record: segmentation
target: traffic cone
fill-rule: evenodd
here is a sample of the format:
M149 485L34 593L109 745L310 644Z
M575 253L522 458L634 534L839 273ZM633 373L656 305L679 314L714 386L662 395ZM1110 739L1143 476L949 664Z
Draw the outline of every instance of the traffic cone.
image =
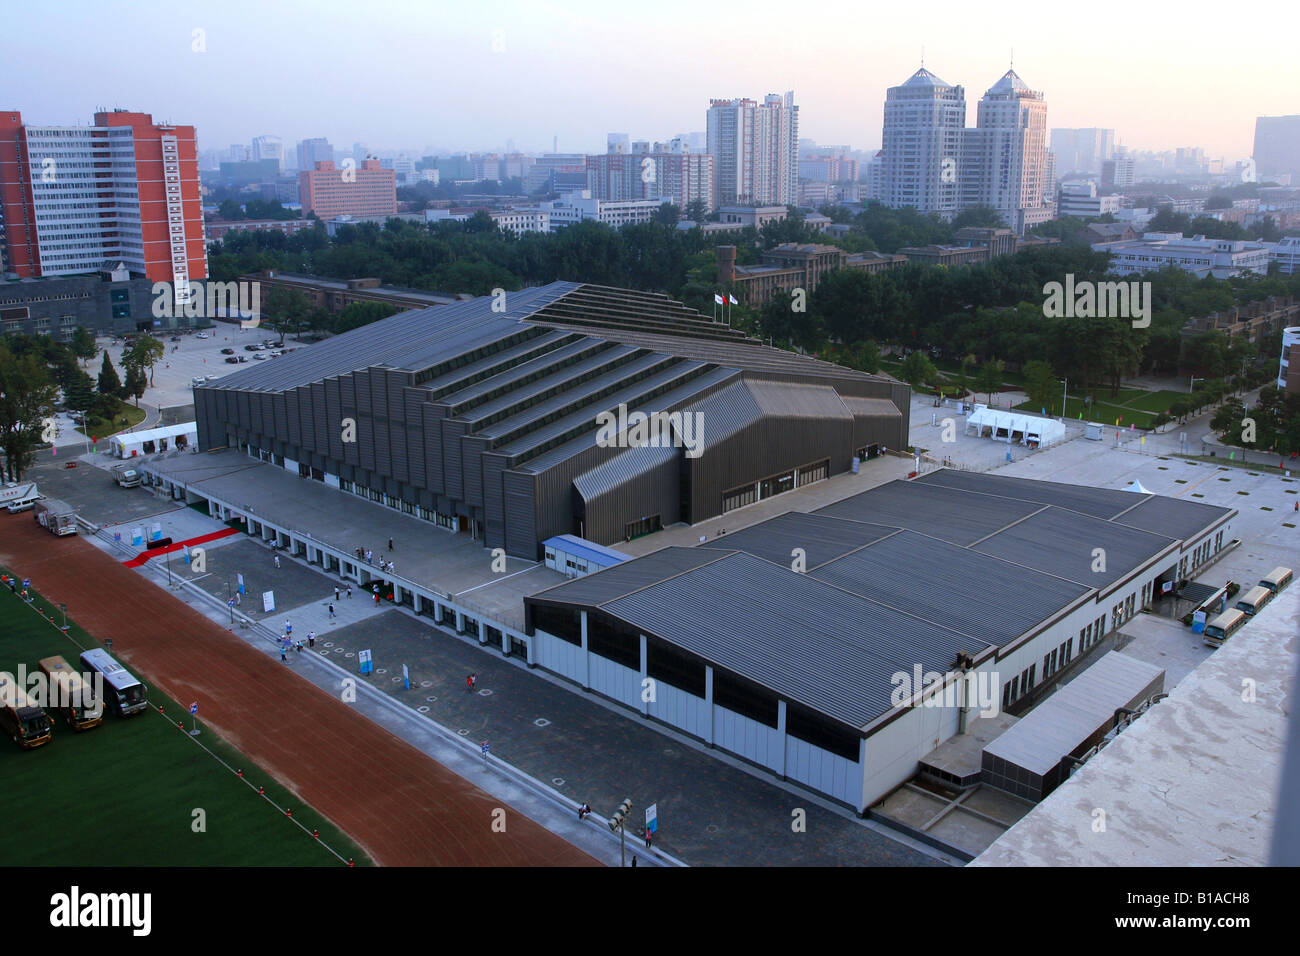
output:
M161 714L159 715L164 714L164 708L161 704L158 708L158 712Z
M241 779L243 779L244 774L242 769L238 769L237 772L237 776Z
M319 839L319 833L317 829L313 829L312 835L314 839Z
M290 809L286 809L286 816L290 818L292 818L292 810Z
M258 790L258 794L260 795L264 795L264 788L263 786L259 786Z
M348 867L354 867L355 865L353 858L349 858L348 863L347 862Z
M184 729L183 720L178 720L178 728L183 730Z

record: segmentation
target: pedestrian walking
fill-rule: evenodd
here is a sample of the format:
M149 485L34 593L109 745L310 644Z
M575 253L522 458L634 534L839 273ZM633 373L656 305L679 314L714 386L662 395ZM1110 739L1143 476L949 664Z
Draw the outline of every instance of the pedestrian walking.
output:
M308 646L314 648L315 642L315 635L314 631L309 631L307 636L308 642Z
M335 607L333 603L330 603L328 606L329 620L335 620Z
M649 849L652 845L653 831L647 826L644 833L645 847Z
M287 653L289 642L287 638L286 638L281 641L281 658L282 662L287 661Z
M290 620L286 618L285 625L285 632L287 636L292 634L292 625Z
M300 654L303 650L303 642L300 640L296 642L295 647L296 651Z
M387 565L387 570L390 574L395 572L395 567L394 563L390 561Z
M349 584L346 589L346 595L348 599L352 599L352 588Z
M393 539L390 537L388 540L388 550L391 551L395 550L394 545Z
M584 819L586 815L588 815L592 812L590 806L585 802L577 808L578 818L580 821Z
M638 860L636 855L634 854L631 861L631 867L636 868L638 865Z
M335 601L339 600L341 595L340 593L340 589L337 585L334 588L335 597Z
M373 564L373 552L370 550L366 550L365 555L365 559L367 563Z
M273 561L274 559L274 565L277 569L281 567L280 557L277 555L275 555Z
M379 591L380 590L376 589L373 596L375 605L380 605L380 596Z
M476 673L467 676L466 680L467 690L468 693L472 693L476 680Z

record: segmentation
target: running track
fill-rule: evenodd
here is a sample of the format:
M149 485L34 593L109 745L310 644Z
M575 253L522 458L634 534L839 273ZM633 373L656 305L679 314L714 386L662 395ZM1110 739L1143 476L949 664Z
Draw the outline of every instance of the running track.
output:
M354 839L381 865L524 866L599 865L592 857L508 807L506 833L492 833L492 811L503 804L295 673L292 668L260 652L78 536L56 537L38 526L27 514L0 518L0 561L33 584L48 600L66 602L69 615L99 639L114 638L114 652L147 681L180 702L198 700L209 726Z

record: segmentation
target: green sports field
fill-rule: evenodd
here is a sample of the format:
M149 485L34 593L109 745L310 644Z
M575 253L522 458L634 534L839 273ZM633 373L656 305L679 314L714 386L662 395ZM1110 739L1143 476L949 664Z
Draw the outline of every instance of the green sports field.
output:
M52 742L30 751L21 750L6 736L0 735L0 821L0 865L5 866L342 866L352 857L358 866L370 864L358 847L327 821L300 803L200 722L200 745L175 726L183 708L150 687L151 709L124 719L108 714L99 727L77 734L55 713ZM40 658L60 653L74 666L82 648L98 645L72 622L68 636L0 585L0 669L16 675L20 662L31 672ZM204 811L206 832L195 832L196 808ZM251 788L219 761L243 770ZM256 794L260 784L275 805ZM276 806L293 810L292 821ZM319 829L320 840L312 839L311 829ZM36 606L51 611L38 596ZM61 625L62 615L55 608L53 615ZM161 704L169 717L157 714Z

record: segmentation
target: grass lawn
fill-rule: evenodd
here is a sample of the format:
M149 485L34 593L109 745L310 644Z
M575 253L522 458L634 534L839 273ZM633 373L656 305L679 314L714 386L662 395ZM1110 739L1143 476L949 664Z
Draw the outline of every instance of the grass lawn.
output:
M79 433L86 434L103 439L143 422L147 416L146 410L127 403L121 403L117 413L112 420L104 419L91 414L87 417L85 430L78 425L76 429ZM79 419L79 414L73 417Z
M124 719L108 714L100 726L78 734L54 713L52 741L27 752L0 736L0 820L44 821L0 828L0 862L7 866L344 866L322 843L362 866L370 861L342 832L297 799L203 725L198 739L178 730L175 721L188 712L150 686L150 709ZM20 662L33 672L39 659L58 653L75 666L80 651L97 643L71 621L68 636L29 608L5 586L0 586L0 669L16 675ZM277 806L293 809L293 821L255 793L260 784ZM193 832L196 808L206 813L206 832ZM62 622L61 613L38 596L35 603ZM252 788L208 753L243 771ZM158 715L158 705L166 708L167 718ZM319 829L320 841L313 839L310 830Z
M1094 400L1085 407L1082 395L1070 394L1067 404L1067 417L1078 420L1081 412L1085 421L1096 421L1113 427L1118 419L1123 426L1132 424L1141 429L1150 429L1155 415L1168 409L1172 403L1184 395L1168 390L1151 391L1124 387L1113 398L1107 388L1099 388L1088 391ZM1030 402L1020 403L1016 408L1037 413L1041 408ZM1049 415L1060 415L1060 402L1058 397L1047 410Z

